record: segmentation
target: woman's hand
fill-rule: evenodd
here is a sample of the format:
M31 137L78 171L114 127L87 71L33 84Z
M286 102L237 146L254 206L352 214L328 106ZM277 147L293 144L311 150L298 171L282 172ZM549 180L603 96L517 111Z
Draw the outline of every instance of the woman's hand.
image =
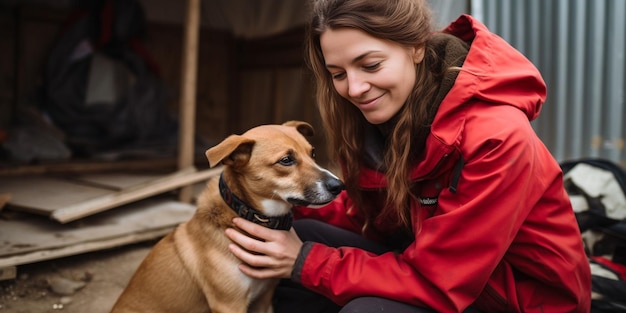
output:
M239 267L242 272L248 276L259 279L274 278L290 278L298 254L302 245L301 241L292 227L290 231L274 230L256 224L241 218L235 218L233 221L235 225L243 231L257 238L250 237L232 228L227 229L225 233L235 244L230 244L229 248L232 253L243 262Z

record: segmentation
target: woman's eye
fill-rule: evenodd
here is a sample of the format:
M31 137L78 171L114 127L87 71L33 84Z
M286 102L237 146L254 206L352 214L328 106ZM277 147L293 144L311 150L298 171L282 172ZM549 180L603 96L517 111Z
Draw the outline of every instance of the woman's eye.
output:
M331 73L332 79L336 80L341 79L346 76L344 72L339 72L341 73Z
M379 68L381 63L379 62L372 64L363 66L363 68L369 71L371 71L375 70Z
M278 161L278 164L285 166L290 166L294 164L295 164L295 159L292 155L288 155L283 157Z

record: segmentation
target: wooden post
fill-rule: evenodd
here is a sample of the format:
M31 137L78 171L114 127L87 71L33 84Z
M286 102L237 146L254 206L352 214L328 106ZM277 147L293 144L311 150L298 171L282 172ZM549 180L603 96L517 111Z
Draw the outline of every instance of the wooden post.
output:
M187 0L187 11L184 32L184 39L182 53L181 94L180 98L179 139L178 167L180 171L193 166L194 154L195 119L197 76L199 28L200 14L200 0ZM190 202L192 197L192 191L191 186L185 186L180 189L179 200L183 202Z

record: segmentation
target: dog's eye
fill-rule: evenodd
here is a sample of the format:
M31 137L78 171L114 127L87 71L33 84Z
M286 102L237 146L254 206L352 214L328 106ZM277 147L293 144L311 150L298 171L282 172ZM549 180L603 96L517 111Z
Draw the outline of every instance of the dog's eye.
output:
M314 160L316 157L316 153L314 147L311 152L311 156Z
M283 157L277 162L280 164L284 166L290 166L294 164L295 164L295 158L291 155L287 155Z

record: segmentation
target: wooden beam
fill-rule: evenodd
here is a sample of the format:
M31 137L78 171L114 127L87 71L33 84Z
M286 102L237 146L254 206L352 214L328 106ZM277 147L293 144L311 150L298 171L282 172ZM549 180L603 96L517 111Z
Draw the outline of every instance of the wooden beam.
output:
M179 171L165 177L114 193L95 198L60 209L56 210L51 214L51 218L61 223L67 223L81 218L135 201L139 200L181 187L189 185L192 191L191 184L205 180L220 173L222 169L221 167L196 172L192 172L196 169L188 169Z
M132 160L124 160L111 162L93 161L84 161L76 160L69 162L26 165L4 166L0 165L0 176L16 176L40 174L75 174L82 173L105 172L120 170L129 171L141 170L172 171L177 169L177 159L171 158ZM206 158L203 156L195 161L199 164L206 163Z
M130 244L159 238L164 236L175 228L174 226L158 229L152 229L139 233L132 233L117 237L103 239L95 241L81 243L74 245L35 251L19 255L9 256L5 258L0 258L0 266L4 266L7 264L14 264L18 265L39 262L69 256L95 251L103 250L113 248ZM3 267L3 269L9 269L12 267Z
M2 210L7 203L8 203L12 196L8 193L4 193L0 194L0 210Z
M196 209L194 205L179 202L165 198L148 199L128 205L119 210L113 210L81 220L79 225L53 223L48 220L29 214L8 214L0 220L0 236L4 244L0 245L0 269L94 251L112 248L132 243L157 239L168 233L179 224L188 221L195 213Z
M197 78L198 56L198 43L200 19L200 0L187 0L187 11L184 32L184 39L182 53L183 54L181 79L180 118L179 129L180 129L178 161L178 167L180 171L193 166L194 150L195 120ZM191 186L185 186L180 191L179 200L187 203L191 201L192 193Z
M15 279L16 277L17 270L15 266L9 266L7 267L0 267L0 281L4 280L8 280Z

